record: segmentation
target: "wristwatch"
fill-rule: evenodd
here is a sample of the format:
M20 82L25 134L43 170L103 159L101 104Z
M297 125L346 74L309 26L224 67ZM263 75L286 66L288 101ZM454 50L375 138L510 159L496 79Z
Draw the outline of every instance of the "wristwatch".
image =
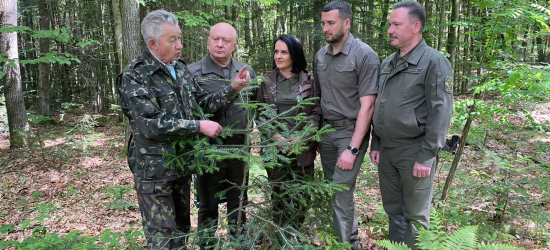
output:
M359 149L354 147L352 147L348 145L347 147L348 151L349 149L353 155L357 155L359 153Z

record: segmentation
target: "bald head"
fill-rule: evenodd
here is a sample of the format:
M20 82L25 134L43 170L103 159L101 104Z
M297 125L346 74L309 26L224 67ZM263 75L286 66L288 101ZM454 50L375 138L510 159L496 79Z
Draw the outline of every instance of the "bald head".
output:
M221 30L231 31L233 33L234 39L236 42L237 40L237 33L234 27L228 23L222 22L220 22L211 27L209 36L212 36L213 32L218 32Z
M215 62L221 66L225 66L230 63L232 53L237 45L237 33L235 29L230 24L226 23L218 23L211 28L210 33L208 40L208 47L210 56Z

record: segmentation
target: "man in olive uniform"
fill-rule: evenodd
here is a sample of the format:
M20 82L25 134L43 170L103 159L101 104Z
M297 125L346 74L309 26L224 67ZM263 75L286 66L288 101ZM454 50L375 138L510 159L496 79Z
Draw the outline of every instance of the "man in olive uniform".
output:
M164 167L167 160L162 154L176 155L182 149L172 146L173 141L200 133L213 138L221 134L222 128L216 121L198 120L193 116L193 110L199 108L208 113L214 112L220 108L229 106L239 95L239 91L245 87L250 77L243 67L232 84L215 93L209 94L197 85L190 74L185 63L180 59L182 47L180 39L181 31L177 23L177 18L172 14L163 10L150 12L142 21L141 32L148 48L139 56L127 65L123 72L117 78L117 86L121 101L122 111L129 120L131 128L131 135L128 145L128 163L134 177L134 182L144 226L148 249L180 249L185 243L182 233L189 232L191 226L190 219L190 176L174 164Z
M450 63L441 53L427 46L422 37L422 31L426 20L424 8L417 2L407 1L394 4L389 20L390 26L388 32L392 46L399 49L383 61L379 81L378 92L373 119L374 128L370 155L372 163L378 167L380 187L384 208L389 218L389 239L396 242L404 242L415 250L415 240L417 232L416 223L427 229L429 228L430 208L438 152L444 145L452 113L452 69Z
M324 6L321 20L325 39L329 44L317 52L314 63L315 68L314 76L321 89L321 107L325 125L329 124L337 131L323 135L320 147L320 155L325 177L338 184L343 184L349 189L336 192L332 195L333 225L340 242L348 242L356 249L360 248L358 233L357 215L355 207L354 193L357 176L368 148L371 122L377 90L377 84L379 72L379 61L378 57L371 47L354 38L349 32L352 13L350 5L345 2L334 1Z
M227 87L237 75L239 69L246 67L251 77L256 77L251 65L239 62L232 58L232 53L237 45L237 32L229 23L218 23L211 28L208 40L208 47L209 53L201 60L190 65L189 69L198 84L210 94ZM211 228L207 234L212 237L218 222L218 204L220 198L216 194L230 187L231 183L240 185L243 181L245 170L245 165L243 161L235 159L221 161L216 166L220 169L213 173L205 173L198 176L198 195L200 202L198 216L198 228ZM243 94L231 106L217 111L211 119L224 127L233 125L233 129L245 129L248 121L247 110L237 104L251 100L255 100L254 96ZM237 188L231 188L226 192L227 204L227 212L229 216L229 226L233 234L238 216L237 212L232 213L239 205L241 190ZM245 143L245 135L239 134L224 139L223 143L229 145L241 145ZM245 212L240 212L243 223L246 219ZM206 245L207 237L203 236L201 245ZM245 191L245 203L247 199Z

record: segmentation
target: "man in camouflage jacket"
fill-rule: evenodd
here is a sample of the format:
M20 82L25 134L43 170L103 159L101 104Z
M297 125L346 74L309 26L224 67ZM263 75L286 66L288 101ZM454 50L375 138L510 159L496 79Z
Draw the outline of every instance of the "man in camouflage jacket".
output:
M167 160L162 154L176 155L180 149L172 146L173 141L201 133L213 138L221 134L222 128L218 123L206 120L196 120L192 111L200 108L207 113L212 113L231 104L239 95L239 91L247 85L242 82L248 82L250 77L243 67L232 84L210 95L195 83L184 62L180 59L182 47L180 40L181 32L174 15L163 10L157 10L148 14L141 23L141 31L148 48L127 66L123 72L117 79L117 86L121 99L122 111L129 120L132 132L128 145L128 163L134 177L134 182L144 226L148 249L178 249L185 245L183 234L190 231L190 177L174 164L164 167Z

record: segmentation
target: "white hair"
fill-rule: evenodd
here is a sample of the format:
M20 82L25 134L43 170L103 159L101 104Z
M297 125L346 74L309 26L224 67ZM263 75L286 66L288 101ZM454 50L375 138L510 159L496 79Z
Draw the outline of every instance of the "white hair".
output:
M164 23L167 23L173 25L178 25L178 19L171 13L164 10L156 10L147 14L147 15L143 20L141 24L141 32L144 40L147 45L150 38L152 38L158 42L160 37L165 33L161 25Z

